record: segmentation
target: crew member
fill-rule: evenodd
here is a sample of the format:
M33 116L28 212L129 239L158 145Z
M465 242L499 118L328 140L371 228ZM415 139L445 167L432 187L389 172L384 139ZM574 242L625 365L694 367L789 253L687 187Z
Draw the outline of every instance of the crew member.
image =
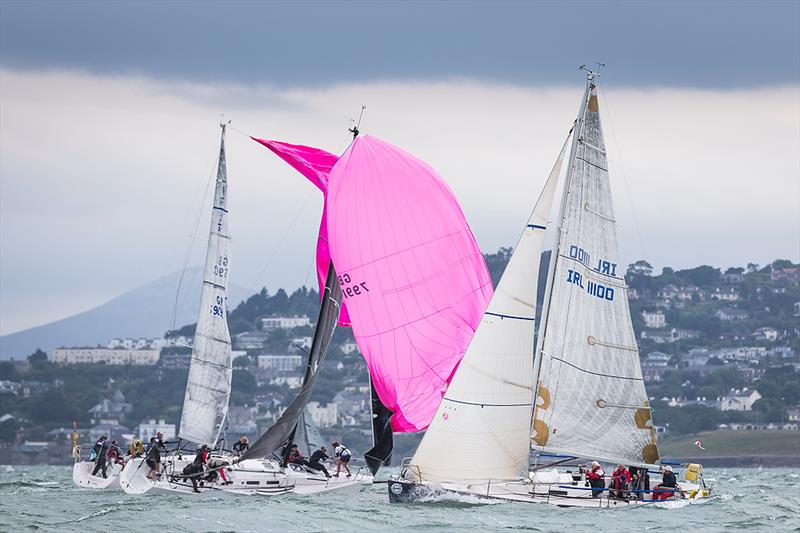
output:
M242 436L236 443L234 443L232 448L235 455L238 456L242 454L249 449L249 441L246 436Z
M329 473L325 467L321 462L330 458L327 454L327 449L323 446L311 454L310 459L307 466L313 470L322 471L327 478L331 477Z
M591 464L591 469L585 473L592 489L592 497L599 497L605 489L605 473L598 461L593 461Z
M334 448L334 454L336 458L336 464L337 470L333 477L338 477L341 467L344 467L347 473L347 477L351 477L351 473L348 464L351 457L351 453L349 449L338 441L335 441L331 444Z
M662 470L662 483L653 488L653 501L661 501L666 500L676 494L680 489L675 475L671 466L665 465Z
M147 475L148 479L154 480L160 475L161 457L161 448L158 444L156 437L151 437L145 460L146 464L151 468Z
M612 489L609 493L611 497L623 499L631 481L631 474L625 467L623 464L619 464L612 474L612 481L611 485Z
M107 438L104 434L95 445L95 449L99 444L99 449L96 453L96 464L91 475L95 477L100 470L103 478L107 478L107 456L110 446L107 441Z
M185 477L189 477L193 487L193 492L199 493L198 486L198 479L204 471L208 458L208 446L204 443L195 456L194 461L185 467L182 472Z

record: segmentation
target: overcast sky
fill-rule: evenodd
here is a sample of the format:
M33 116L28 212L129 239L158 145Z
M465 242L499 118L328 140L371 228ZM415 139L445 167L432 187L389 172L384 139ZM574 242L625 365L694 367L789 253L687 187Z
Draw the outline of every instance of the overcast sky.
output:
M800 2L586 3L230 3L87 3L1 2L0 9L0 333L5 334L83 311L131 288L181 268L198 213L201 239L207 230L209 197L202 197L215 163L221 112L241 132L340 151L346 146L348 121L364 103L368 106L362 129L411 151L434 166L453 188L484 251L514 243L577 110L583 84L577 65L601 59L609 65L602 78L601 101L624 264L643 257L658 267L709 264L724 267L800 256ZM234 282L245 287L293 288L313 281L313 246L322 203L319 193L277 158L236 131L229 135L229 168ZM200 264L204 243L196 241L190 264Z

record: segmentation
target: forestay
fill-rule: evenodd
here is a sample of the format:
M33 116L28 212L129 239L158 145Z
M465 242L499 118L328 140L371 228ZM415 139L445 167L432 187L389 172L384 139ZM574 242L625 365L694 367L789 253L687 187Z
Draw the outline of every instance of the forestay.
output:
M331 255L337 269L358 345L368 364L374 387L382 403L393 412L391 423L393 431L419 431L427 427L461 358L473 335L492 293L491 281L484 260L454 195L441 178L429 166L400 149L370 136L359 136L331 170L327 200L328 232Z
M230 240L227 205L227 181L225 151L225 127L223 124L215 190L201 298L201 304L197 322L179 433L181 439L195 443L215 445L227 413L231 388L232 370L231 342L227 322L227 289L228 285Z
M596 89L590 77L579 114L566 182L565 197L562 207L561 229L544 328L538 389L534 419L534 443L548 451L630 464L657 462L658 454L628 304L623 269L619 263L614 216L605 147L600 121Z
M323 362L334 333L337 324L342 294L332 262L329 267L322 301L312 344L309 354L307 367L303 384L299 392L279 418L273 424L253 445L241 458L249 458L264 457L284 446L292 436L301 420L305 408L310 398L314 388L319 369Z
M405 475L415 481L432 480L465 484L493 481L526 478L529 464L531 410L532 406L535 318L540 259L545 236L546 222L550 213L566 147L565 142L486 311L437 412L419 446Z
M265 146L299 172L318 188L323 194L323 198L327 198L328 178L331 170L338 160L338 156L318 148L250 137L255 141ZM327 217L327 206L324 205L318 233L316 253L316 268L318 277L320 294L322 298L330 260L330 254L328 242ZM339 325L350 327L350 320L346 305L342 302L339 318Z

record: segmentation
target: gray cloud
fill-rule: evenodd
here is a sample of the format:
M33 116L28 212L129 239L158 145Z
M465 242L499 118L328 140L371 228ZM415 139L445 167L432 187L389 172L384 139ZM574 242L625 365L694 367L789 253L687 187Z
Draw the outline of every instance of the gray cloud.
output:
M368 105L363 130L393 142L432 164L452 186L484 251L514 243L577 110L582 84L579 75L570 86L535 88L471 80L350 83L317 88L287 88L227 82L216 84L161 81L141 76L101 76L72 71L33 72L7 69L0 70L0 290L2 297L0 328L3 334L78 312L183 266L187 243L198 215L200 240L207 230L209 197L202 196L213 170L218 141L217 120L223 111L239 131L339 151L346 147L348 120L363 102ZM645 257L658 266L686 267L704 263L727 266L786 257L798 260L800 147L798 85L748 90L639 89L611 87L601 93L623 261ZM234 279L239 286L293 287L314 281L311 263L322 198L312 186L261 146L232 131L228 145ZM623 174L639 219L646 254L642 253ZM203 243L198 239L190 264L201 263Z

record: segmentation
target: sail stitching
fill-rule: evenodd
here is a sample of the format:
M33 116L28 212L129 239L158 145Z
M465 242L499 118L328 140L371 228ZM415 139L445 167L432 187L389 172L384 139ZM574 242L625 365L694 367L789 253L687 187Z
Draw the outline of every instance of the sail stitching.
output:
M484 315L489 315L499 317L502 319L505 318L520 320L533 321L535 321L535 318L510 315L503 314L499 313L490 312L486 311Z
M548 356L552 359L558 361L576 369L585 373L591 374L593 375L615 379L619 379L635 381L643 381L643 378L631 377L600 373L592 371L582 368L567 361L563 359L553 356Z

